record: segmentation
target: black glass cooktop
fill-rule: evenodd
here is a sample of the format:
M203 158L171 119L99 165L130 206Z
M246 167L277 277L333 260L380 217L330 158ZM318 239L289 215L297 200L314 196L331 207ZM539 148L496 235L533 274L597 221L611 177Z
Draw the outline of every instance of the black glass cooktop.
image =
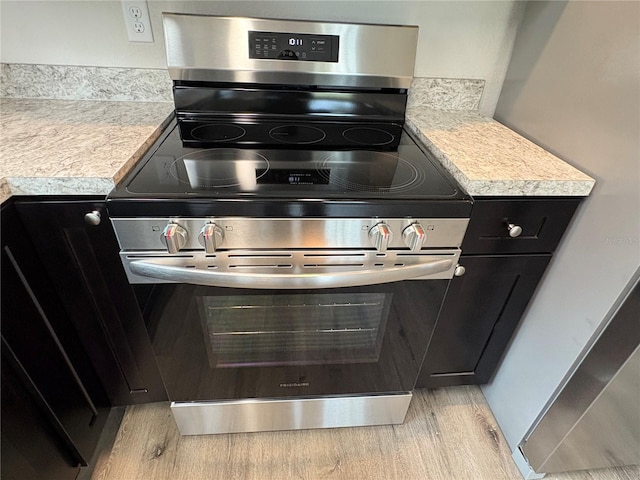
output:
M255 148L237 145L208 148L196 147L183 140L180 130L174 122L169 127L169 132L157 147L153 147L143 161L119 190L127 196L173 198L187 197L220 198L249 198L254 197L316 199L416 198L453 199L464 195L457 187L414 142L406 132L398 131L397 148L391 151L379 150L373 146L369 149L314 149L313 145L298 144L298 148ZM371 132L358 131L350 132L347 127L343 130L346 135L353 133L359 140ZM217 134L202 127L201 133L204 137ZM226 134L232 136L242 131L231 127ZM288 126L284 125L278 132L286 136Z

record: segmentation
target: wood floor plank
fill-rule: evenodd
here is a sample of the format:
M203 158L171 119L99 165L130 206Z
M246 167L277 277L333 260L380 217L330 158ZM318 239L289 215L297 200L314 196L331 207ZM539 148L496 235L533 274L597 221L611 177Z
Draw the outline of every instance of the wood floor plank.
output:
M519 473L511 460L509 450L479 389L474 386L416 392L404 425L241 434L197 436L180 436L166 403L143 405L128 407L112 449L93 474L92 480L135 480L139 479L168 480L204 480L331 479L438 480L442 479L511 480L519 478Z
M471 386L416 391L403 425L389 426L196 436L180 436L167 403L140 405L128 407L111 450L105 450L91 480L317 480L518 480L522 478L511 458L510 450L479 388ZM634 477L594 477L582 476L550 476L548 480L630 480Z

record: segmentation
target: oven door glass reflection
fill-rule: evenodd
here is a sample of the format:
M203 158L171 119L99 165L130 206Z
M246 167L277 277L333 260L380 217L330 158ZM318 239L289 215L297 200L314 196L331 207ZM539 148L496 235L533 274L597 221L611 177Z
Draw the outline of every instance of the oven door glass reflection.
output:
M392 294L388 293L314 294L230 296L198 296L198 304L210 368L248 367L378 362Z
M181 284L134 285L155 355L170 401L198 401L253 398L271 398L404 392L413 390L449 280L412 280L387 284L333 289L287 290L237 289Z

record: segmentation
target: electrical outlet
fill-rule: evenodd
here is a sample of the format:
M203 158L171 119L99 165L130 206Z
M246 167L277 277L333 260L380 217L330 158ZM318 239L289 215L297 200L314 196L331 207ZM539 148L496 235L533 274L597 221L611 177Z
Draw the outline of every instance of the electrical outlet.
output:
M134 42L142 42L153 43L154 41L150 19L146 0L122 0L121 3L129 41Z

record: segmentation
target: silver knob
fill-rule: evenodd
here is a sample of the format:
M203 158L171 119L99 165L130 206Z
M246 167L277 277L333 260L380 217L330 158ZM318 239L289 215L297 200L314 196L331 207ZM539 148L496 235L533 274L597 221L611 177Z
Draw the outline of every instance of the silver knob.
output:
M175 254L186 245L188 238L188 232L182 227L175 223L169 223L163 231L161 239L166 246L168 253Z
M508 231L510 237L514 238L520 236L522 232L522 227L518 225L512 223L508 223L507 227Z
M384 223L379 223L370 229L368 234L372 245L380 252L385 252L387 249L389 244L393 238L393 234L388 226Z
M224 238L224 234L223 230L219 226L214 223L209 223L204 225L199 234L198 239L199 243L204 247L206 253L214 253L219 246L222 242Z
M463 276L466 272L466 268L463 266L459 264L455 266L454 272L454 276L458 277Z
M96 226L100 224L101 220L101 215L99 211L97 209L93 211L85 214L84 217L85 223L92 226Z
M416 252L420 251L426 238L426 233L422 226L418 223L414 223L405 228L402 233L403 239L405 243L410 249L412 252Z

